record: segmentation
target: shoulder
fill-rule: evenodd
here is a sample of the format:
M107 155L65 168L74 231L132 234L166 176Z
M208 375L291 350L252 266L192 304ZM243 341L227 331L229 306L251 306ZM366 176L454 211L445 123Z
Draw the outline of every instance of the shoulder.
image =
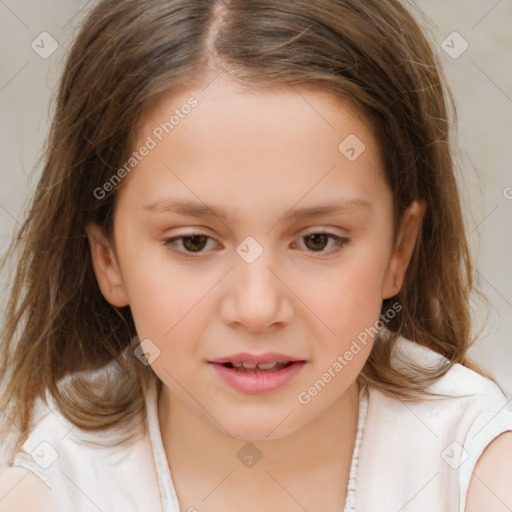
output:
M491 512L509 512L512 508L512 431L508 431L495 438L486 448L475 466L468 490L466 504L466 512L477 512L484 510Z
M35 510L42 512L54 512L57 510L55 500L53 494L48 486L41 478L31 471L20 467L11 467L3 466L0 470L0 512L31 512Z
M392 396L375 387L370 387L370 414L375 420L376 428L383 430L392 425L395 432L399 431L409 438L420 438L423 434L431 442L455 441L461 446L469 445L475 450L484 447L500 434L512 428L512 412L509 408L510 401L496 383L461 364L454 364L436 381L427 388L428 395L421 399L404 399ZM450 363L443 356L404 338L399 338L393 351L392 362L393 368L404 375L419 379L420 375L419 368L436 370Z
M21 447L18 451L13 452L14 442L12 433L2 446L2 453L0 459L0 512L40 510L44 512L55 512L59 509L59 487L56 483L55 475L58 464L54 464L59 454L58 442L65 433L65 422L56 412L51 410L51 404L46 404L40 399L35 403L33 426L30 433ZM12 458L12 462L7 461Z
M72 510L91 511L99 508L103 510L130 512L144 508L144 500L151 504L154 510L158 510L158 491L150 440L147 435L144 418L137 425L133 424L133 439L121 443L118 431L85 432L68 421L58 409L54 408L54 403L50 400L48 408L42 408L29 435L18 452L14 454L12 466L7 466L7 458L0 467L0 512L37 510L52 512ZM140 484L150 492L150 498L141 496L135 491Z
M510 406L512 402L495 383L476 372L460 364L455 364L435 383L429 387L429 391L440 394L440 399L423 401L407 404L407 409L412 411L432 428L440 441L446 445L441 456L456 473L461 511L468 512L479 512L483 510L493 512L512 511L512 411ZM411 360L424 366L434 366L444 364L447 360L431 350L419 346L408 340L401 338L397 344L396 361L407 366Z
M444 375L429 387L428 391L447 398L464 399L477 407L487 407L496 404L505 404L508 400L499 387L492 381L467 367L457 363L453 365ZM393 349L392 362L394 368L407 373L417 373L417 367L435 369L447 364L448 360L440 354L403 337L399 337Z

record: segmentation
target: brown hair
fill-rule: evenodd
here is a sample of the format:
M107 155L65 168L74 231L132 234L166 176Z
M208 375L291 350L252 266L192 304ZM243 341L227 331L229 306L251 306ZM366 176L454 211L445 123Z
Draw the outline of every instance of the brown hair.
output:
M244 86L261 89L288 86L322 89L349 100L373 125L383 154L386 178L394 195L395 233L404 210L415 198L425 199L427 207L423 225L401 293L383 302L383 315L397 300L403 308L387 325L391 336L377 340L359 379L360 384L376 386L387 394L407 398L419 397L456 362L488 376L467 358L470 338L469 298L473 289L471 264L455 177L447 105L451 105L455 122L455 108L438 60L418 23L397 0L161 0L103 0L90 12L69 53L59 89L41 177L27 217L6 255L19 257L1 335L0 375L5 377L5 389L0 404L18 430L17 449L30 432L33 404L48 391L63 414L77 426L90 431L126 426L143 408L143 387L159 380L151 369L132 356L136 332L129 307L115 308L102 297L93 272L85 225L92 220L111 238L116 189L99 201L92 192L103 185L126 160L144 114L164 94L201 82L207 83L222 71ZM414 377L393 370L390 361L392 347L400 334L447 357L448 363L437 369L420 369ZM108 364L114 370L92 373Z

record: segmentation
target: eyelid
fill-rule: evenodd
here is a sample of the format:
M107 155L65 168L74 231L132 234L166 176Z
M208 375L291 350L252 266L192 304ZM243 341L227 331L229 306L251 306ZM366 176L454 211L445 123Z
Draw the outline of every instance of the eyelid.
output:
M301 233L300 238L306 236L313 234L324 234L333 236L337 236L341 238L348 237L348 233L347 230L342 230L341 228L329 227L314 227L310 229L308 228L302 235ZM334 230L342 231L340 232L335 232ZM298 232L302 233L302 231Z

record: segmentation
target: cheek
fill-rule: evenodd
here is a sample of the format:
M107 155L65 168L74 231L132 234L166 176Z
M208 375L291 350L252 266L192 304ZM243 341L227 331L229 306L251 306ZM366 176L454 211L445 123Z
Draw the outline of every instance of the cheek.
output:
M152 289L148 286L145 290L141 290L131 307L136 329L140 339L149 338L159 349L162 357L160 362L174 369L178 365L195 360L196 356L195 352L197 343L201 338L201 333L207 329L207 322L210 316L205 309L206 303L201 301L201 295L197 291L193 293L185 293L179 292L179 287L172 292L162 293L152 293ZM145 296L150 298L144 300Z
M307 298L306 302L311 311L324 323L322 330L325 339L333 330L337 337L341 336L345 339L349 336L357 335L364 328L374 324L380 314L382 303L381 285L384 273L381 265L376 265L375 261L366 263L363 259L358 262L345 264L322 278L302 280L304 288L298 290L298 295Z
M192 332L200 327L201 319L208 316L201 312L204 305L202 301L210 289L219 278L211 273L201 278L197 272L193 274L180 265L172 264L169 256L164 248L153 246L151 249L131 244L126 246L122 265L124 282L136 328L141 340L147 338L152 339L157 345L172 345L172 339L176 337L184 339L184 332Z

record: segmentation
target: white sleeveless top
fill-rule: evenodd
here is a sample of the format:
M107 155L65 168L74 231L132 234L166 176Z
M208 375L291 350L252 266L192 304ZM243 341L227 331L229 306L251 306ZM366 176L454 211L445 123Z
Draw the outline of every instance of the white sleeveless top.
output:
M366 415L359 452L355 506L356 512L415 512L436 511L465 512L466 495L475 464L487 445L501 433L512 430L512 413L507 398L494 383L458 363L429 389L452 397L426 401L407 402L386 396L377 389L369 388ZM139 438L127 447L101 447L88 444L83 440L92 438L90 433L84 434L60 415L57 410L46 410L14 460L14 466L32 473L44 483L48 492L34 498L33 509L57 512L179 512L179 506L159 428L156 389L146 395L146 416L140 425ZM436 366L443 356L403 338L398 338L393 363L399 368L409 357L425 366ZM0 511L2 511L2 498L15 487L19 493L24 484L23 475L3 462L0 468ZM30 502L30 489L27 485L25 502ZM94 434L98 440L102 434Z

